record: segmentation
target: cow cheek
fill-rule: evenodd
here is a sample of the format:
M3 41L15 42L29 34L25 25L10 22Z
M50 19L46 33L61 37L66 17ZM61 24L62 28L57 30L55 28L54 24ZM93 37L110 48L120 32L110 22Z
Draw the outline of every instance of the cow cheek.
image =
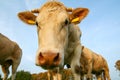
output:
M63 68L64 64L64 58L65 52L63 50L61 53L61 62L60 62Z
M60 40L65 50L66 46L67 48L68 40L68 31L65 27L61 32L61 38L60 36L61 40Z

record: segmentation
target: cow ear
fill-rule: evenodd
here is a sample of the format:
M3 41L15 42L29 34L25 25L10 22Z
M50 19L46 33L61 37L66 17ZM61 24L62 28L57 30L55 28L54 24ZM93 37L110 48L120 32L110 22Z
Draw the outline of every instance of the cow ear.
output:
M35 25L36 16L31 12L30 11L26 11L24 12L20 12L19 11L18 16L20 19L21 20L26 23L30 25Z
M74 9L70 15L70 18L71 22L77 24L81 22L81 20L83 20L87 15L89 11L87 8L78 8Z

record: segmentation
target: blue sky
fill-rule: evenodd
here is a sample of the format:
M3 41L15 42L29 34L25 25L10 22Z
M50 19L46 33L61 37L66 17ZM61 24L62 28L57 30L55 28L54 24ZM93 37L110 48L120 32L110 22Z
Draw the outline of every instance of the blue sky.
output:
M117 80L120 79L119 73L114 67L115 62L119 59L120 59L120 8L120 0L58 0L64 3L67 7L74 7L72 8L81 7L85 7L89 9L90 11L88 15L79 25L82 32L81 43L95 52L99 53L100 54L107 60L110 70L111 79L113 80ZM36 8L38 8L47 0L9 0L11 1L5 0L0 0L0 32L8 37L12 40L17 42L19 44L23 51L23 54L20 66L19 66L18 70L22 70L29 71L32 73L38 73L44 71L44 70L39 67L35 66L35 58L36 52L38 45L36 27L34 26L30 26L20 21L17 16L17 13L22 11L29 10ZM2 74L1 70L0 69L0 74Z

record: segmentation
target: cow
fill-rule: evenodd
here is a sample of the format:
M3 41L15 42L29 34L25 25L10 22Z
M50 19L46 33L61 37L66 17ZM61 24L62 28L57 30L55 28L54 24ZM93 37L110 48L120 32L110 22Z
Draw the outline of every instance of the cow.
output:
M97 80L111 80L110 77L109 72L109 68L107 62L101 55L96 53L89 49L83 46L82 47L82 51L80 61L80 65L81 63L80 68L81 80L85 80L83 79L85 74L86 74L86 76L87 80L91 80L92 78L92 74L96 74L95 75L97 78Z
M37 66L41 66L44 69L51 70L55 69L53 70L60 68L58 69L63 69L63 68L65 64L70 64L71 66L72 71L74 74L74 76L75 80L80 80L80 75L78 71L77 71L80 67L79 58L80 60L81 49L82 49L80 37L81 37L81 32L77 24L79 24L87 15L89 11L87 8L79 8L73 9L65 7L66 6L62 3L57 1L48 1L40 8L30 11L26 11L20 12L18 13L18 17L24 22L30 25L35 25L37 26L38 42L38 49L36 55L36 64Z
M115 63L115 68L120 71L120 60L117 60Z
M0 63L2 70L4 74L4 76L3 80L7 80L7 78L9 74L9 67L12 66L12 80L15 80L16 72L19 65L21 61L22 54L22 50L21 49L16 42L12 41L8 38L2 34L0 32Z
M120 60L118 60L115 62L115 66L116 70L120 71ZM120 77L120 72L119 75Z

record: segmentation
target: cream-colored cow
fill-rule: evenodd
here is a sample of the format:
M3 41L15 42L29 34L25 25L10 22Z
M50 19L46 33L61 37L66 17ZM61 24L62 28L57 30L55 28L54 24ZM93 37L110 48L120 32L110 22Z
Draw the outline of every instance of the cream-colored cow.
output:
M9 74L9 68L12 64L12 80L14 80L15 79L16 71L20 63L22 55L22 51L18 45L17 44L17 43L12 41L2 34L0 32L0 64L2 68L3 74L4 72L4 76L3 80L7 80L7 78Z
M35 24L37 25L38 41L38 48L36 58L36 65L40 66L45 69L51 70L60 68L61 69L66 64L70 64L75 77L75 80L80 80L80 76L78 72L77 74L77 68L81 67L80 66L79 62L81 51L81 45L80 40L81 32L79 28L76 24L80 23L82 19L86 18L85 17L88 13L89 12L88 9L84 8L77 8L73 10L71 9L67 9L62 3L55 1L50 1L46 3L40 8L35 10L30 11L20 12L18 15L20 19L24 22L28 24L35 25ZM35 12L36 14L36 15L34 14Z
M97 80L111 80L110 77L109 72L109 68L107 62L101 55L97 54L89 49L83 46L82 48L82 52L80 60L80 65L81 63L80 67L81 65L80 70L80 72L83 78L85 74L86 74L86 78L91 80L92 78L92 74L95 74L97 78ZM85 79L81 79L83 80Z

